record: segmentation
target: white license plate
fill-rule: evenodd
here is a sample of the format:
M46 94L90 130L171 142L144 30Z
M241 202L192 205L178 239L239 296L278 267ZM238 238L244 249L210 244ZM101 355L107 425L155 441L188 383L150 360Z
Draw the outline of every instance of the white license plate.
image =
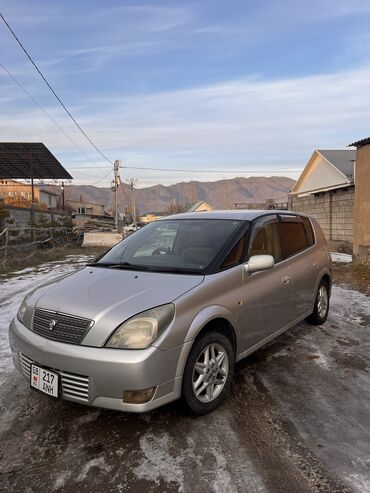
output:
M36 365L32 364L31 367L30 386L44 393L54 397L58 397L58 389L59 381L58 374L55 373L40 367Z

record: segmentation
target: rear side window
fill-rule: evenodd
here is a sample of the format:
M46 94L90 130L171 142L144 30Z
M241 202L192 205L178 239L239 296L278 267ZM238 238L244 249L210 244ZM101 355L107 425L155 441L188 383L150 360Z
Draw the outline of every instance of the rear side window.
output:
M256 223L252 231L248 256L249 258L254 255L266 254L274 256L275 263L279 262L282 258L281 246L279 234L278 221L276 217L270 217L262 220Z
M288 257L302 251L315 243L311 224L308 219L296 216L281 216L280 230L284 252L284 257Z

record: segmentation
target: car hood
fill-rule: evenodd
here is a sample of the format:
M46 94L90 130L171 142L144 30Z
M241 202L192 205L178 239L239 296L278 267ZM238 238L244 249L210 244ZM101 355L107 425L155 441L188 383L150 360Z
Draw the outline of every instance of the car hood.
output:
M36 291L32 297L34 302L34 307L50 310L94 320L94 324L86 336L82 344L101 347L114 329L127 319L141 312L156 306L169 303L201 283L205 276L149 272L91 267L86 267L80 271L56 280Z

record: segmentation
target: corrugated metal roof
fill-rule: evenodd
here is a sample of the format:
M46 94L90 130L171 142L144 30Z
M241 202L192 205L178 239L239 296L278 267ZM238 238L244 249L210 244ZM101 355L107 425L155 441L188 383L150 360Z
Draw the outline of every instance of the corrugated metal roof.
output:
M356 156L356 150L317 150L321 155L341 172L349 179L352 180L354 179L354 164Z
M43 143L11 142L0 142L0 179L67 179L72 179L72 177L51 152Z
M360 140L355 142L349 145L348 147L362 147L362 146L370 144L370 137Z

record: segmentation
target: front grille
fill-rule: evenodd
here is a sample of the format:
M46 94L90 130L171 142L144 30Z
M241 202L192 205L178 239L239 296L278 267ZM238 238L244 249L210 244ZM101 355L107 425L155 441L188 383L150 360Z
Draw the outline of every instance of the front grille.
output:
M80 344L88 331L92 326L94 322L89 319L81 318L56 312L36 308L33 321L33 331L38 334L46 338L61 342L73 344Z
M51 370L54 371L60 375L60 379L62 391L62 398L84 402L89 402L89 377L52 368ZM22 353L19 353L19 361L24 375L30 380L31 365L33 361Z

